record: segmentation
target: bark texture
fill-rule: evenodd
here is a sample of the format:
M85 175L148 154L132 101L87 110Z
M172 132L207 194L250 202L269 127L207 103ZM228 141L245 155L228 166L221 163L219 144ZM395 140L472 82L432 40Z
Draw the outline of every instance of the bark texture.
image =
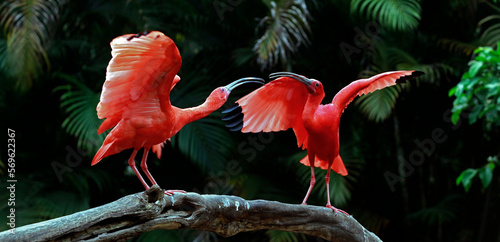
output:
M78 240L89 241L111 241L124 240L138 236L142 233L156 229L181 229L188 228L214 232L222 236L228 237L241 232L268 229L296 232L315 236L332 241L381 241L378 237L363 227L352 217L340 213L336 213L325 207L288 204L273 201L259 200L245 200L239 197L223 195L202 195L195 193L176 193L172 196L164 196L163 190L154 185L150 190L126 196L113 202L80 212L38 223L24 226L15 229L15 235L6 231L0 233L0 241L45 241L49 240L68 241Z

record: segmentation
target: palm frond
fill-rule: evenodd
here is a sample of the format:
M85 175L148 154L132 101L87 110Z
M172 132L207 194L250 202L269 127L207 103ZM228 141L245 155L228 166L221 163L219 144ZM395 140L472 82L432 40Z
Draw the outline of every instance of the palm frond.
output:
M301 45L309 43L309 38L306 32L310 32L310 27L308 22L309 14L305 1L301 0L284 0L279 6L273 1L270 2L270 15L261 19L259 26L268 25L263 35L258 39L253 48L257 55L257 61L262 69L274 67L280 61L285 66L290 55L296 52Z
M369 20L377 20L383 27L400 31L407 31L415 29L418 27L422 10L419 1L415 0L394 0L390 1L380 0L351 0L351 13L356 13L362 15L364 14Z
M388 118L391 114L403 85L407 86L410 84L403 84L384 88L368 94L359 97L355 100L354 104L359 107L361 112L370 120L377 122L381 122ZM373 62L377 64L370 67L371 70L365 70L361 72L359 76L363 78L369 77L388 69L381 69L384 68L388 68L391 66L390 61L386 60L389 58L390 54L384 53L385 56L375 54L374 59L379 59ZM385 66L379 69L378 65Z
M396 100L399 95L400 86L391 86L360 97L355 101L355 105L358 105L362 113L367 116L368 119L377 122L383 121L388 118L391 114L396 102Z
M407 219L413 222L416 222L433 226L438 225L442 223L452 221L456 216L458 209L456 204L458 204L457 200L461 198L459 195L453 194L447 196L442 200L434 206L426 208L424 208L409 215L408 215Z
M38 208L39 212L35 213L37 217L52 218L60 217L66 215L85 210L90 208L90 200L89 196L77 194L72 192L64 191L56 191L48 194L45 194L43 198L37 199L34 208Z
M16 174L17 179L25 181L16 184L16 196L24 198L16 201L16 225L20 226L59 217L87 209L91 206L88 194L89 190L84 187L88 187L88 182L85 174L80 174L76 171L66 178L76 178L67 183L53 183L55 177L51 177L52 171L36 171L28 175ZM9 210L7 204L0 204L0 215L6 216ZM0 192L0 199L4 199L8 200L9 192L6 188ZM52 190L55 184L58 188L57 192ZM8 228L3 224L0 229L5 230Z
M446 38L441 38L437 40L437 45L441 47L441 48L450 52L453 53L466 54L464 55L470 56L478 46L479 45L477 45L473 43L464 42L457 40Z
M7 67L7 41L4 39L0 39L0 71L3 72L7 73L8 68ZM5 76L7 76L6 74Z
M210 171L219 171L223 169L225 162L233 150L232 141L229 134L220 118L215 118L212 116L197 121L184 126L177 135L172 138L172 144L176 147L193 162L198 166L203 173Z
M1 18L0 23L2 25L7 37L7 55L5 61L9 74L17 79L17 87L24 90L30 87L33 81L41 71L44 65L49 66L49 60L46 52L49 45L49 40L52 33L53 26L61 14L59 10L65 0L53 0L49 1L39 0L6 0L0 7Z
M487 26L483 33L480 35L481 45L495 46L499 41L500 43L500 14L493 14L495 15L490 15L486 17L479 21L478 26L480 28ZM495 10L499 13L500 13L500 7L497 6L489 2L485 1L485 3Z
M381 56L373 63L380 63L386 62L385 66L390 67L389 69L380 69L380 71L384 71L396 69L397 70L416 70L423 71L425 75L416 79L415 83L419 84L420 81L433 82L441 79L447 75L459 75L458 71L449 65L445 63L439 63L423 64L419 62L416 58L406 51L400 48L392 46L388 46L385 44L377 44L377 48L379 49L379 52L383 52L383 54L379 53ZM404 87L410 87L408 85ZM415 82L412 81L410 84Z
M54 91L65 91L61 96L61 108L63 108L67 114L67 116L61 125L67 133L77 138L78 143L78 147L90 153L95 153L104 140L105 135L98 135L97 131L101 121L97 118L96 109L99 99L100 93L95 92L83 84L75 78L64 74L59 74L59 76L71 82L71 84L57 87Z
M369 77L385 71L400 70L417 70L422 71L427 74L418 78L414 81L382 89L357 98L354 104L358 106L363 114L369 119L379 123L390 117L395 105L400 92L405 89L409 89L413 83L419 85L420 81L433 82L441 79L448 74L458 74L452 67L444 63L422 64L409 53L402 49L388 44L381 40L373 40L373 47L368 52L371 58L371 62L365 70L361 72L359 76L363 78Z

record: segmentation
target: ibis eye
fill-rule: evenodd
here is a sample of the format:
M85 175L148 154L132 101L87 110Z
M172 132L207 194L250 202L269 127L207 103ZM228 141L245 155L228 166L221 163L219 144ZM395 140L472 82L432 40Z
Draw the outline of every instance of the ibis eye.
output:
M318 87L319 87L319 83L316 83L315 86Z

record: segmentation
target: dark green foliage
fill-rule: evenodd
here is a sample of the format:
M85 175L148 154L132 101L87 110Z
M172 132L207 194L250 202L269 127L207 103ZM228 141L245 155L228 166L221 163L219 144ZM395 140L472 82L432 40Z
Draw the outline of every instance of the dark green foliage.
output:
M493 126L500 126L500 84L499 80L500 72L500 41L495 51L492 47L480 47L474 51L476 55L475 59L469 62L469 70L462 76L462 80L458 83L456 87L452 88L449 93L450 96L454 95L456 98L453 104L453 111L452 120L455 125L464 110L469 109L468 117L469 124L473 124L479 119L484 118L484 125L489 132Z
M357 13L361 15L366 15L369 19L377 21L385 27L395 30L401 30L403 31L412 30L418 27L422 9L418 0L395 0L391 1L377 0L351 0L351 13Z
M498 158L496 157L488 157L487 164L480 168L476 169L470 168L465 170L460 174L456 180L456 184L458 185L462 184L467 193L472 185L472 182L474 177L478 176L481 182L483 189L488 188L493 178L493 173L495 166L499 164Z
M270 14L260 20L259 26L266 25L266 29L263 35L256 42L253 49L257 54L257 62L261 65L262 69L271 68L281 62L283 68L287 68L288 60L291 54L297 52L299 47L310 42L307 32L310 32L309 19L309 12L304 1L298 0L284 0L279 2L280 5L273 1L269 1Z
M110 57L110 41L119 35L150 30L162 31L174 40L182 56L181 81L173 90L171 98L173 105L183 108L201 104L213 89L245 76L266 77L273 71L292 71L322 81L326 94L325 103L330 101L337 92L353 80L392 70L419 70L427 73L414 81L359 97L345 110L340 123L340 153L349 172L348 177L332 174L331 185L332 204L350 213L385 241L490 241L498 238L499 210L495 204L500 202L498 172L500 107L499 60L499 1L366 0L336 1L267 0L257 1L169 0L15 1L7 0L0 3L0 83L1 127L16 129L17 226L53 218L110 202L124 195L141 191L142 187L127 166L130 150L108 157L91 168L90 161L106 135L97 135L97 129L102 121L97 118L96 108ZM165 145L161 161L150 153L149 168L162 187L205 193L233 194L249 199L263 199L300 204L309 186L310 168L297 162L307 154L298 147L292 131L264 134L246 134L229 132L220 120L220 110L207 117L186 126ZM142 241L263 241L319 241L308 236L276 231L257 231L224 239L212 233L188 230L150 231L135 240ZM323 206L326 202L324 177L327 172L316 167L316 184L308 203ZM256 87L247 86L234 91L223 109ZM0 218L6 218L8 190L2 189L0 193ZM6 149L0 149L0 174L4 180L8 167ZM396 178L393 191L384 174L389 172ZM432 141L435 130L442 131L443 142ZM0 230L8 229L3 221Z

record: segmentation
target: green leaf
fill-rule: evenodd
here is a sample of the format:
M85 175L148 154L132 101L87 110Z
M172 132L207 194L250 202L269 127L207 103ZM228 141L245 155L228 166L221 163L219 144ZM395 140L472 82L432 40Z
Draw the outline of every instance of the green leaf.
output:
M21 90L25 90L29 89L38 76L44 71L44 67L50 67L47 51L51 37L53 34L56 21L60 18L61 13L60 9L65 1L53 0L33 0L29 1L7 0L0 4L0 12L2 13L0 19L0 26L4 27L7 39L7 54L4 63L7 69L7 73L17 79L16 87Z
M488 164L482 167L478 170L478 174L484 189L486 189L489 185L491 182L493 174L494 164L492 163L488 163Z
M472 109L469 115L468 123L472 124L478 121L478 119L483 119L483 124L485 127L486 131L490 131L493 125L497 126L500 122L500 113L497 112L497 105L495 100L500 100L500 85L498 82L498 78L500 67L500 55L492 47L486 46L476 48L475 52L477 55L475 60L469 62L469 71L463 74L462 79L456 86L449 91L449 95L455 95L456 98L453 103L452 113L452 121L455 125L458 122L461 111L467 109Z
M53 90L54 92L65 91L61 96L61 108L67 113L67 117L63 120L62 125L68 134L72 135L78 139L78 147L89 152L89 154L96 152L97 150L104 140L105 135L98 135L97 130L101 123L96 114L96 107L99 101L100 93L96 92L84 85L82 80L60 73L56 73L55 76L67 81L72 84L57 87Z
M463 171L456 180L456 184L459 185L461 182L467 193L472 184L472 180L474 176L478 173L477 169L474 169L470 168Z
M378 90L372 93L359 97L354 104L358 105L362 113L367 116L367 118L376 122L380 122L390 117L391 112L395 105L398 94L398 88L393 86Z
M456 125L460 119L460 114L462 110L459 110L452 113L452 115L451 120L454 125Z
M474 106L473 110L470 112L468 116L469 124L472 124L476 122L478 118L482 116L480 112L482 107L478 105L476 106Z
M452 87L449 91L448 94L449 98L450 97L454 95L457 89L457 86Z
M310 32L310 27L308 22L309 14L306 4L303 0L285 0L277 4L273 1L270 2L270 14L261 19L259 26L266 25L266 29L264 33L256 42L253 49L257 56L257 61L260 65L262 69L274 67L280 60L284 66L290 55L296 52L301 45L310 43L309 38L306 31Z
M352 0L350 8L352 13L356 12L361 15L365 15L372 20L378 20L379 23L385 27L395 30L407 31L412 30L418 27L421 16L422 9L418 1L412 0L394 0L390 1L380 0Z
M456 217L457 211L459 210L456 204L460 204L459 200L461 196L455 195L448 195L435 205L430 207L423 208L409 215L408 215L407 219L414 222L418 222L433 226L436 226L445 222L453 221Z
M471 77L475 77L484 64L484 62L477 61L473 61L470 67L469 72Z
M188 124L181 129L178 134L172 138L172 144L176 147L194 163L198 166L203 173L208 173L208 171L218 171L223 170L225 163L228 159L228 157L234 149L232 140L223 122L211 115L211 116Z

